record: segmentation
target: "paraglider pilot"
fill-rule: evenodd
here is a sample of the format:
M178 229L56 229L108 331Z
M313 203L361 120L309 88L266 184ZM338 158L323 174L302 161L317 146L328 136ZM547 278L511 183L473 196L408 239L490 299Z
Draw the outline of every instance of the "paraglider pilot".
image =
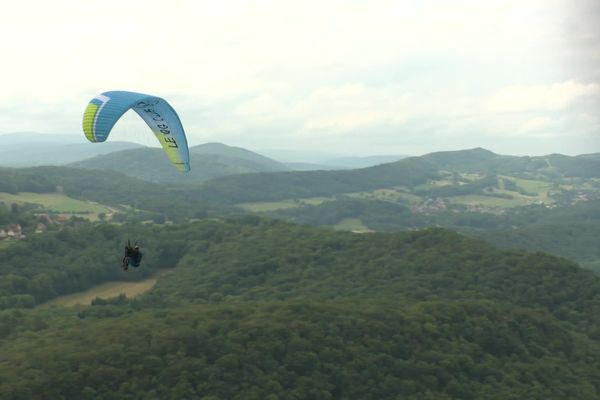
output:
M123 268L126 272L130 265L136 268L139 267L142 259L143 254L140 250L137 241L132 248L129 239L125 249L125 254L123 260Z

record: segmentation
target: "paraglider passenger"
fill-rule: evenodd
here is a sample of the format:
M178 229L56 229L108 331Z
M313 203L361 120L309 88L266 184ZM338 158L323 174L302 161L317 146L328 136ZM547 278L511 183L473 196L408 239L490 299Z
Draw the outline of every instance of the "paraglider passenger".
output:
M125 254L123 260L123 269L128 271L128 266L130 265L136 268L140 266L143 254L140 250L139 246L136 242L133 248L128 240L128 243L125 247Z

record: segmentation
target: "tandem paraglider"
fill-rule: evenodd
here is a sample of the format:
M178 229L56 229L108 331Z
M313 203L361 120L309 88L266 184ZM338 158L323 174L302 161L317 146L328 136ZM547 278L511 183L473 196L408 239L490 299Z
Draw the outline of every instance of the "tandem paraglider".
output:
M100 94L91 99L84 112L83 119L83 130L86 137L91 143L98 143L105 142L117 121L128 111L132 109L143 119L159 141L168 158L177 170L184 172L190 171L189 152L187 140L183 126L175 110L167 101L159 97L140 93L125 91L108 91ZM122 265L126 272L130 266L139 267L143 256L137 243L132 247L128 239Z
M139 244L135 241L133 248L130 242L129 239L125 248L125 252L122 265L124 270L127 271L129 266L136 268L140 266L143 254L140 250Z
M167 156L176 169L182 172L190 171L189 152L186 136L180 120L174 109L162 98L145 94L125 91L108 91L95 96L86 107L83 118L83 131L90 142L96 143L105 141L116 123L128 110L133 109L146 123L155 135Z

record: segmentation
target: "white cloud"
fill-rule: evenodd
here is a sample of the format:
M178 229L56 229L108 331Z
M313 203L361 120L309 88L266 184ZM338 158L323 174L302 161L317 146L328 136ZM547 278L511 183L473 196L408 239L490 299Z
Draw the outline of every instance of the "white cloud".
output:
M552 125L556 122L550 118L546 117L536 117L529 119L522 123L516 131L516 133L521 134L528 134L542 131Z
M597 129L592 120L576 120L570 113L594 114L598 102L599 80L581 77L563 59L575 53L597 52L598 48L586 43L592 24L577 25L577 48L568 47L574 42L564 39L564 10L572 6L567 0L413 1L400 0L212 1L206 0L73 2L68 0L45 2L26 0L5 4L0 32L3 67L0 76L0 133L17 130L80 133L81 114L88 100L99 92L118 89L154 93L168 99L180 114L192 143L229 140L231 144L262 143L299 148L322 144L342 148L366 149L375 143L383 148L409 143L433 150L440 144L427 138L474 144L508 133L525 137L553 127L555 135L570 135L572 141ZM565 120L560 124L543 123L547 118Z
M319 134L351 131L361 129L366 129L386 124L397 125L406 120L415 110L411 104L412 94L395 87L375 88L358 83L335 86L318 87L305 96L290 100L289 93L267 94L260 95L240 104L236 109L237 115L248 123L266 127L280 123L295 124L296 133L310 134L313 130Z
M600 98L600 84L596 83L582 83L571 80L569 81L547 85L516 85L503 88L490 98L484 100L483 107L483 111L492 113L503 112L519 112L537 110L543 110L554 111L563 109L569 107L579 99L586 97L596 97Z

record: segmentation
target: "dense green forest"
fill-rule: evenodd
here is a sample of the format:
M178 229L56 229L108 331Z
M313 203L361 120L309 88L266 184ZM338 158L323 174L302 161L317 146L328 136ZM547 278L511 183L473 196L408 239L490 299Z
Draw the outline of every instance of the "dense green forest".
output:
M496 246L507 248L516 248L534 251L541 251L578 261L584 266L600 273L600 199L565 207L559 207L548 210L533 207L529 213L526 209L520 209L508 214L510 218L510 226L504 226L498 229L474 232L475 231L462 230L468 234L478 237Z
M507 248L519 248L534 251L542 251L576 260L596 269L600 260L600 199L573 205L550 208L538 205L508 209L501 214L474 212L467 209L453 209L435 213L412 213L410 206L383 201L347 198L318 205L279 210L266 213L272 217L302 224L326 227L332 226L344 218L359 218L366 227L377 231L390 232L424 228L430 226L439 226L458 231L468 235L481 238L495 245Z
M2 343L0 396L5 399L211 399L517 399L593 399L598 398L600 355L597 344L573 332L543 312L529 309L511 309L485 301L424 302L415 305L381 304L377 303L363 304L348 302L281 302L227 305L188 305L174 308L134 311L126 306L104 305L80 311L78 316L62 311L31 314L13 311L2 318L27 319L29 325L20 327L22 334L9 336L10 345Z
M358 234L335 232L249 216L230 219L169 226L89 224L40 235L0 250L3 311L0 311L0 397L8 399L64 398L69 399L394 399L599 398L600 390L600 279L569 261L538 253L502 250L441 228L399 233ZM49 298L120 277L136 280L162 268L174 268L174 273L163 276L154 289L134 299L98 300L91 306L73 308L29 309ZM119 269L122 241L131 236L142 240L146 256L143 267L125 274Z

